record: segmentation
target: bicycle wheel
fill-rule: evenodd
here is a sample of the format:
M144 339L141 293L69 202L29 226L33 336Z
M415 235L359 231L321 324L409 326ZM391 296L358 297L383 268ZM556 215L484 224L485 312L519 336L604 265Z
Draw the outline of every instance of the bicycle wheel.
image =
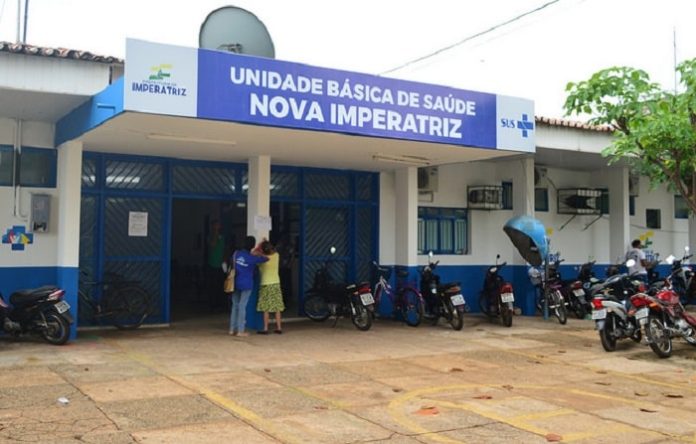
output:
M406 289L401 296L401 308L402 316L407 325L414 327L418 326L420 324L424 314L424 304L420 295L415 291L411 289Z
M137 286L128 286L123 288L115 289L109 293L104 304L105 310L108 314L112 324L119 329L126 330L138 328L144 321L149 313L149 296L145 290Z

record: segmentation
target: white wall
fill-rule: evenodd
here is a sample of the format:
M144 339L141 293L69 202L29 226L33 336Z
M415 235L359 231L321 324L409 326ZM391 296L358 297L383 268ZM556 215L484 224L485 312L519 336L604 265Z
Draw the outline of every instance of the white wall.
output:
M551 229L551 252L559 251L568 264L577 264L596 259L599 264L613 262L616 258L610 258L609 215L597 216L577 216L571 220L571 215L557 215L557 188L608 188L609 174L615 174L613 169L608 168L598 171L576 171L547 167L547 175L535 186L548 189L549 212L535 212L535 217L541 220L547 228ZM467 187L475 185L499 185L504 181L510 181L522 166L521 160L506 161L488 161L439 166L438 191L434 193L432 202L419 201L419 206L467 208ZM446 255L437 257L445 265L479 265L494 262L496 254L501 254L501 260L511 261L515 249L501 228L514 215L512 210L485 211L471 209L469 213L470 241L470 255ZM640 184L640 194L636 199L636 215L631 218L631 239L636 238L649 230L645 226L645 208L659 208L662 212L662 230L653 230L654 250L660 252L663 258L671 253L680 254L687 241L687 220L674 220L674 195L663 187L656 190L649 190L647 179L641 179ZM393 264L394 252L395 204L394 174L382 172L380 196L380 261L386 264ZM419 264L426 263L426 256L420 255Z
M0 267L39 266L53 266L57 265L59 204L57 188L44 189L40 188L19 188L18 210L15 216L15 206L14 189L10 187L0 187L0 233L5 234L10 227L17 225L29 227L30 193L51 194L51 211L49 227L49 233L34 233L33 244L27 245L23 251L12 251L9 244L0 244ZM22 129L23 146L46 148L52 148L54 128L51 124L39 122L22 122ZM16 123L13 119L0 118L0 144L13 146Z

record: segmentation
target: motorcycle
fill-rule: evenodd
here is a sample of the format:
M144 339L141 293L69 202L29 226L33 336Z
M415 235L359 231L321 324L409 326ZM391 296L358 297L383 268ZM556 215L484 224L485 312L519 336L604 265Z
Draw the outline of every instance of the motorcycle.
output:
M304 308L306 316L317 322L324 321L330 317L334 317L334 327L340 317L350 317L355 327L362 331L368 331L372 325L373 314L375 309L375 301L371 291L369 281L358 284L337 283L332 280L329 270L329 259L315 273L314 282L312 287L305 296ZM335 254L335 247L331 247L331 255Z
M492 318L500 317L502 324L507 327L512 326L512 318L514 310L514 293L512 285L504 280L499 272L507 263L497 264L501 255L497 255L495 265L488 268L484 279L483 288L479 295L479 304L482 312Z
M535 267L530 267L528 274L531 283L536 287L537 291L536 305L538 310L543 313L546 305L549 311L555 315L561 325L567 324L567 312L566 305L568 304L563 294L563 283L558 278L547 279L544 272ZM548 275L552 275L551 271Z
M62 345L67 342L70 332L70 326L74 321L69 311L70 305L63 298L66 291L52 286L44 286L37 288L17 291L11 294L8 304L0 293L0 317L2 330L15 337L28 333L38 334L49 343L55 345Z
M634 315L640 327L642 335L645 339L647 343L656 355L662 358L666 358L670 356L672 351L672 345L671 336L664 322L664 313L661 304L655 296L643 293L639 293L631 297L631 303L636 309Z
M573 311L578 319L583 319L590 308L580 281L564 281L559 271L560 263L564 261L563 259L558 259L549 265L549 282L552 288L558 288L562 295L565 302L566 307Z
M689 254L689 247L686 246L684 256L680 259L676 259L672 254L664 260L671 265L670 281L675 292L679 295L681 303L685 305L696 302L696 280L693 271L689 265L685 265L684 262L691 258L693 254Z
M439 261L433 262L433 253L429 252L429 264L421 270L421 291L426 303L426 317L431 317L433 320L433 324L437 324L440 318L444 318L451 325L454 330L461 330L463 327L463 315L466 310L465 300L461 292L460 282L456 282L441 284L439 276L433 272L439 263Z
M651 348L656 355L662 358L670 357L672 350L671 338L676 337L682 337L690 344L696 346L696 318L685 310L678 293L673 288L671 283L672 275L665 281L665 286L657 290L654 295L637 295L632 301L636 307L640 307L647 312L646 316L641 317L641 323ZM673 274L679 273L679 268Z
M594 285L591 290L593 298L592 303L593 308L591 317L595 322L602 346L608 352L614 351L618 340L629 338L640 343L642 336L640 326L635 316L635 310L631 303L631 297L645 289L641 282L633 281L627 273L613 275L603 282ZM632 259L627 262L628 267L632 266Z

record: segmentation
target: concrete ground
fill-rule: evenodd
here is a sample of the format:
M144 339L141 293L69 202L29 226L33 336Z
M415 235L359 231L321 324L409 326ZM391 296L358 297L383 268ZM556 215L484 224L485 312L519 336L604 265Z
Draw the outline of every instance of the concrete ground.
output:
M359 332L345 319L335 329L328 323L299 322L286 324L284 335L228 337L225 317L208 317L159 329L83 332L75 343L58 348L30 338L17 342L0 337L0 442L83 443L317 443L455 443L537 442L640 443L696 442L696 349L676 339L673 358L660 361L646 346L624 341L613 354L603 351L591 321L572 320L565 326L538 318L516 317L510 329L469 314L462 332L455 332L445 325L411 328L394 321L378 320L369 332Z

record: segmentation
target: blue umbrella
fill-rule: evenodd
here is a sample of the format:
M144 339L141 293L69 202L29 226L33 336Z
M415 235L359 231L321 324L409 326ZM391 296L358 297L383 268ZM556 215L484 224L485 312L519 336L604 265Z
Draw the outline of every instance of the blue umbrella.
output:
M547 256L548 249L545 226L537 219L525 215L514 217L507 222L503 229L524 259L533 266L540 266Z

